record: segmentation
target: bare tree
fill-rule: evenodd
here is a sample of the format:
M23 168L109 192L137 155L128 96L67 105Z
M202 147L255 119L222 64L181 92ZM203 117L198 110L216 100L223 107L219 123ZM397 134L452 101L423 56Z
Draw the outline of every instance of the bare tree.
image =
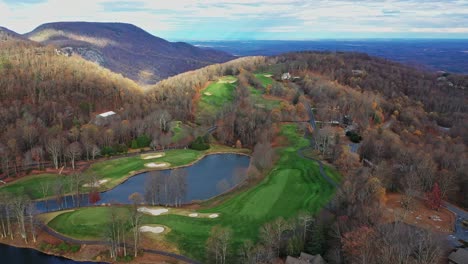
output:
M139 226L140 228L140 222L142 215L143 214L138 211L138 206L143 200L143 199L139 193L134 193L129 196L129 199L132 203L132 207L130 219L132 228L133 235L134 251L134 257L138 257L138 248L140 237L139 232L140 234Z
M211 263L221 264L225 264L227 260L229 253L230 242L232 235L232 230L218 226L212 227L212 229L206 245L207 249L208 257Z
M55 169L58 169L59 163L59 158L62 153L63 147L63 140L56 138L52 138L54 139L51 139L47 142L46 147L47 152L51 155Z
M82 154L82 149L79 142L72 142L65 150L65 154L66 156L71 162L73 170L75 169L75 160L80 158Z

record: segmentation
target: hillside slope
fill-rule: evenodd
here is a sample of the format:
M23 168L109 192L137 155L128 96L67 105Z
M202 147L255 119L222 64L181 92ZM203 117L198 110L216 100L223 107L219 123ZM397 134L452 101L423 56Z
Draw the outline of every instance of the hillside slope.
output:
M32 40L45 44L52 44L71 51L87 59L138 82L147 84L154 83L162 79L187 71L203 67L215 63L229 61L234 57L222 51L202 49L180 42L170 42L152 35L142 29L130 24L120 23L67 22L58 22L41 25L25 36Z

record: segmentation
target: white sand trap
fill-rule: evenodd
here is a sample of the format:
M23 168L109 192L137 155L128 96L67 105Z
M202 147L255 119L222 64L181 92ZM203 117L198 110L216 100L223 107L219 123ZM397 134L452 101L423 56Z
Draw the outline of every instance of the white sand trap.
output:
M204 95L209 96L213 95L212 94L208 92L205 92Z
M209 215L209 218L216 218L220 215L216 214L213 214Z
M165 229L164 228L159 226L155 227L149 226L142 226L139 228L140 232L149 232L157 234L159 234L163 232L164 232Z
M98 187L105 183L109 181L108 179L102 179L104 180L100 180L91 184L84 184L83 187Z
M264 77L272 77L274 75L270 74L264 74Z
M145 164L145 167L152 168L160 168L169 167L170 165L169 163L165 162L158 162L160 163L151 162L153 163L149 163Z
M189 217L198 217L198 213L191 213L190 215L189 213Z
M138 208L139 213L140 212L149 214L157 216L163 214L163 213L167 213L169 210L164 208L158 209L152 209L145 207L142 207Z
M143 159L145 160L158 158L162 157L166 154L162 153L158 153L160 154L149 155L142 158Z

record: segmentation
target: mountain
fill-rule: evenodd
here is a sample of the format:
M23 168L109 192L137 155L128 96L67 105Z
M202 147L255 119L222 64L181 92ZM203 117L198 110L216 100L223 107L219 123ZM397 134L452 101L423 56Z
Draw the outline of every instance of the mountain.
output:
M235 58L227 53L210 49L202 49L183 42L170 42L152 35L142 29L130 24L122 23L67 22L45 23L24 36L39 43L55 45L68 53L78 54L84 58L123 75L140 83L147 84L154 83L162 79L187 71L203 67L215 63L224 62Z
M3 42L12 40L27 41L27 38L26 38L19 34L15 32L4 27L1 27L0 25L0 42Z

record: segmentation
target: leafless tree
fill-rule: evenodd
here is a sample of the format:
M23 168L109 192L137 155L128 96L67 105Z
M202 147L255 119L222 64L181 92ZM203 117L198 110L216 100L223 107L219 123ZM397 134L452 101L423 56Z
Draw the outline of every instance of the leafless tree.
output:
M71 162L73 170L75 169L75 160L80 158L82 154L82 149L79 142L72 142L65 150L65 154L66 156Z

